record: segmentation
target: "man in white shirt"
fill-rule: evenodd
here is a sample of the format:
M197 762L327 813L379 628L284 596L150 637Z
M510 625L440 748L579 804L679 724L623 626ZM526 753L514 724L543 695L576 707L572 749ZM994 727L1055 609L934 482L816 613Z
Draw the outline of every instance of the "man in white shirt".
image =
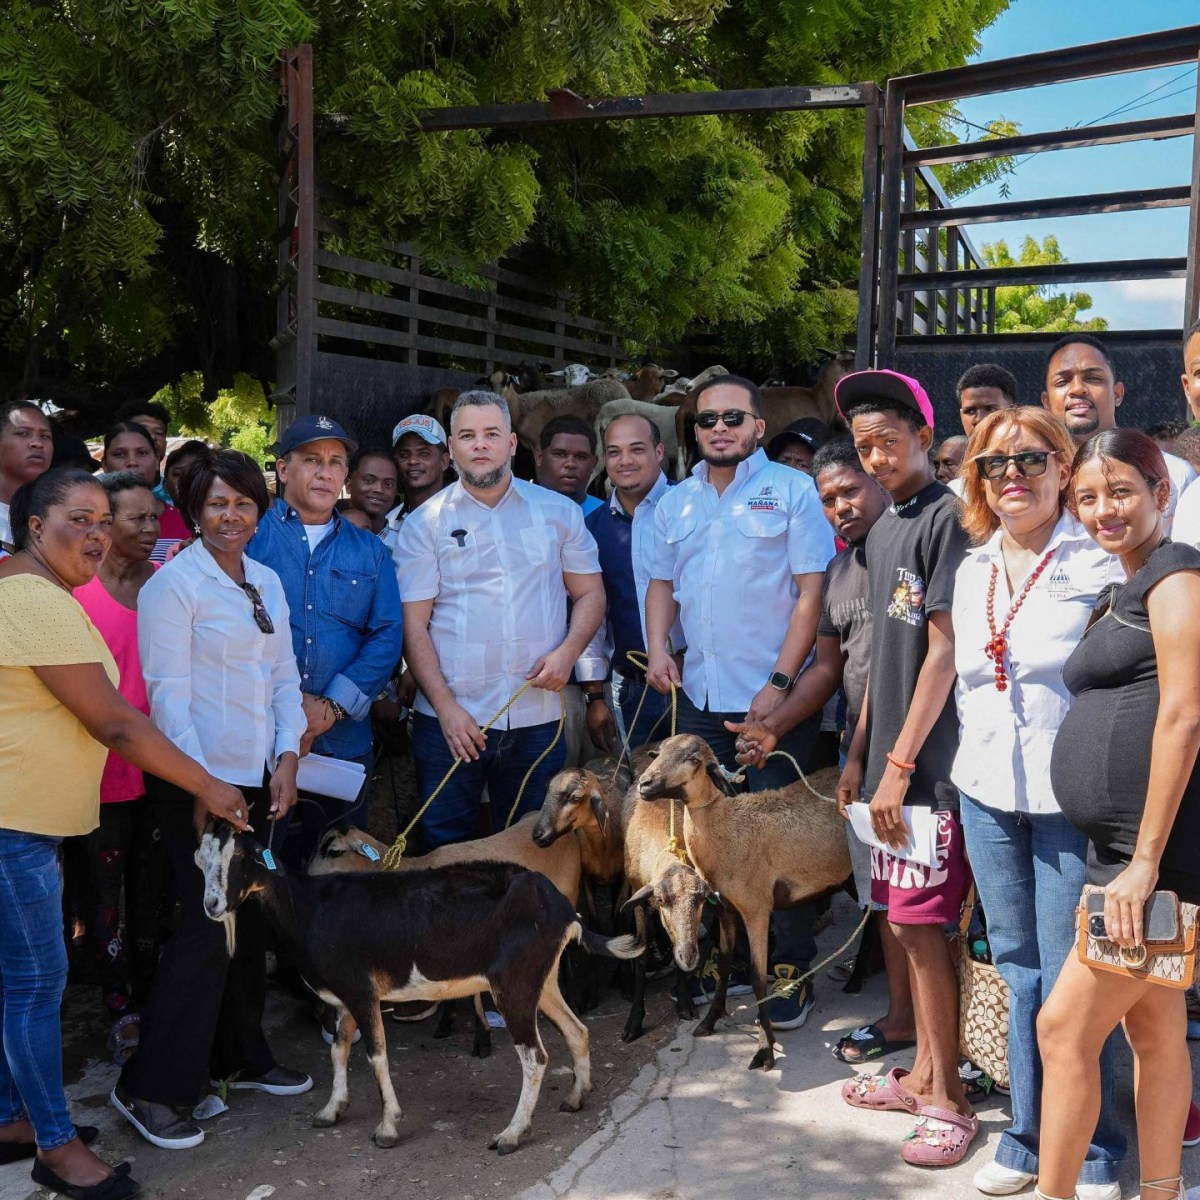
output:
M1046 409L1064 421L1076 446L1081 446L1095 433L1117 428L1116 411L1124 397L1124 384L1117 380L1114 361L1109 351L1099 339L1086 333L1072 333L1066 335L1053 346L1047 364L1045 386L1041 399ZM1186 461L1172 454L1164 454L1170 483L1169 498L1163 521L1164 533L1170 535L1177 505L1184 492L1197 478L1197 473Z
M1196 320L1185 332L1183 340L1183 370L1181 382L1193 421L1200 421L1200 320ZM1172 539L1200 548L1200 487L1188 489L1180 499L1171 530Z
M781 703L813 648L821 607L824 572L835 546L810 476L769 460L757 444L765 431L758 386L736 376L710 379L698 397L696 434L702 460L689 478L665 494L655 510L655 560L646 597L648 683L662 692L678 686L678 728L705 738L725 768L737 770L735 737L723 723L761 720ZM775 914L774 975L783 981L801 974L815 955L811 905ZM802 1025L814 1001L807 983L786 1000L771 1001L770 1018L777 1029ZM805 768L819 732L819 712L784 736L779 744ZM782 757L748 773L750 791L792 783L796 772ZM668 650L668 634L678 613L687 645L682 678Z
M36 479L50 467L53 451L53 433L48 419L38 406L29 401L17 400L0 407L0 556L12 553L12 534L9 515L9 508L13 495L25 483Z
M497 828L506 822L530 768L515 816L538 809L550 778L563 765L565 750L561 738L554 744L562 707L558 696L604 618L605 602L595 543L584 527L581 509L572 500L511 476L516 443L506 402L494 393L473 390L458 397L451 415L450 450L459 480L423 504L401 527L396 553L405 624L405 658L419 689L414 712L412 746L420 798L428 799L457 758L461 763L421 820L420 831L427 850L473 836L483 788L487 786ZM498 713L527 682L531 684L485 734L480 727Z

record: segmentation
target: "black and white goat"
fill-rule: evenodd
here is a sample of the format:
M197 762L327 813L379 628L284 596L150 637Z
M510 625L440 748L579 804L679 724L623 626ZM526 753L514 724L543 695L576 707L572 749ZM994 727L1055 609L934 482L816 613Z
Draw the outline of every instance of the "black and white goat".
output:
M570 904L544 875L509 863L479 862L417 871L335 874L318 877L290 874L274 864L254 841L225 826L205 834L194 857L205 878L205 912L231 929L233 912L250 896L256 895L309 985L338 1011L337 1034L332 1048L333 1084L330 1100L312 1119L317 1127L333 1126L348 1106L347 1062L354 1033L360 1027L383 1103L383 1116L372 1137L381 1148L397 1145L400 1110L391 1081L379 1001L446 1000L490 990L512 1036L523 1074L521 1095L510 1124L488 1144L503 1154L514 1150L530 1128L547 1060L536 1022L541 1010L564 1036L573 1060L574 1084L561 1109L578 1112L591 1085L588 1031L563 1000L557 985L558 961L568 941L582 941L591 951L627 959L643 951L632 937L604 939L585 931Z

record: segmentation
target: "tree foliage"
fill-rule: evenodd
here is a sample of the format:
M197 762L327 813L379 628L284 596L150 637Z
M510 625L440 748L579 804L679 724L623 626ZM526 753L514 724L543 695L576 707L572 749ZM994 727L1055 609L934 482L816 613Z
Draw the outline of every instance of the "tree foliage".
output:
M367 255L389 237L419 239L427 264L462 273L519 245L542 257L547 277L579 291L583 308L644 341L670 341L700 327L741 362L791 364L850 334L856 312L863 114L854 110L423 135L416 115L427 106L536 99L561 86L592 96L861 81L961 64L1008 0L491 0L27 0L9 0L0 52L0 384L94 414L127 394L145 395L199 371L201 399L210 404L240 371L270 379L268 288L273 274L278 53L288 45L313 40L318 113L343 115L347 135L323 140L322 177L355 193L362 203L345 211L350 249ZM953 113L922 114L923 133L954 140Z
M1061 293L1046 286L1025 285L998 288L996 292L995 325L998 333L1094 331L1107 330L1108 321L1100 316L1079 320L1079 314L1092 308L1092 297L1086 292ZM1040 245L1035 238L1026 235L1018 257L1014 258L1004 240L982 246L986 264L995 267L1031 266L1061 264L1069 261L1061 251L1057 239L1049 234Z

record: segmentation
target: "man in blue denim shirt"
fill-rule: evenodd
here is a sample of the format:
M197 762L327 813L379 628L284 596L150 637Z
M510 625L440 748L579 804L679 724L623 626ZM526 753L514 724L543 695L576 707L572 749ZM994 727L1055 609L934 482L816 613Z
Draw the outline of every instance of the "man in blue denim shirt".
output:
M325 416L304 416L289 426L280 442L276 470L284 498L275 500L248 546L250 556L272 568L281 578L287 600L308 728L300 749L362 763L369 777L373 761L369 707L393 673L402 653L402 620L397 580L386 545L371 533L346 522L334 508L347 476L348 458L356 446L339 424ZM310 804L299 805L300 843L297 851L305 862L326 826L342 821L366 826L367 786L353 803L316 796L324 817Z

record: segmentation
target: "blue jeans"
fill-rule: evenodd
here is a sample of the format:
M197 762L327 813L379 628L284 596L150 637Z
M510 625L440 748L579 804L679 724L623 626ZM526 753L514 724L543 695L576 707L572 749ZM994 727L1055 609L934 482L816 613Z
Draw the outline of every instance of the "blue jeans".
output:
M669 696L658 692L643 681L625 677L614 671L612 678L612 688L619 733L623 743L628 735L629 748L635 749L653 740L660 740L669 736ZM636 727L632 726L636 716Z
M1042 1068L1036 1037L1036 1018L1075 942L1074 913L1085 881L1087 839L1060 814L1025 814L994 810L965 795L961 796L961 823L986 921L993 961L1010 988L1009 1054L1012 1124L1002 1135L994 1159L1007 1168L1035 1174L1038 1169ZM1101 1113L1078 1182L1115 1183L1128 1147L1119 1125L1115 1096L1115 1030L1101 1052Z
M798 907L774 911L770 921L774 940L770 960L771 967L782 962L795 966L802 972L810 966L817 953L815 934L815 906L809 901ZM720 713L697 709L681 688L678 692L678 732L695 734L706 741L720 762L730 770L741 770L736 761L736 735L725 729L723 721L741 722L746 713ZM821 715L819 711L779 739L777 749L787 752L806 770L820 731ZM796 772L785 758L769 759L763 768L744 768L747 778L745 791L754 792L785 786L796 781Z
M483 787L487 786L496 830L503 828L527 771L554 739L558 723L551 722L523 728L504 730L495 727L487 732L487 747L476 761L463 761L422 818L418 827L425 852L447 845L474 838ZM436 718L414 712L411 742L418 794L422 803L430 796L455 761ZM564 766L566 751L562 738L530 777L513 820L540 809L551 777Z
M0 1060L0 1127L29 1117L40 1149L54 1150L76 1137L63 1087L60 1008L67 977L67 961L62 922L62 888L58 862L59 839L0 828L0 990L4 1053Z

